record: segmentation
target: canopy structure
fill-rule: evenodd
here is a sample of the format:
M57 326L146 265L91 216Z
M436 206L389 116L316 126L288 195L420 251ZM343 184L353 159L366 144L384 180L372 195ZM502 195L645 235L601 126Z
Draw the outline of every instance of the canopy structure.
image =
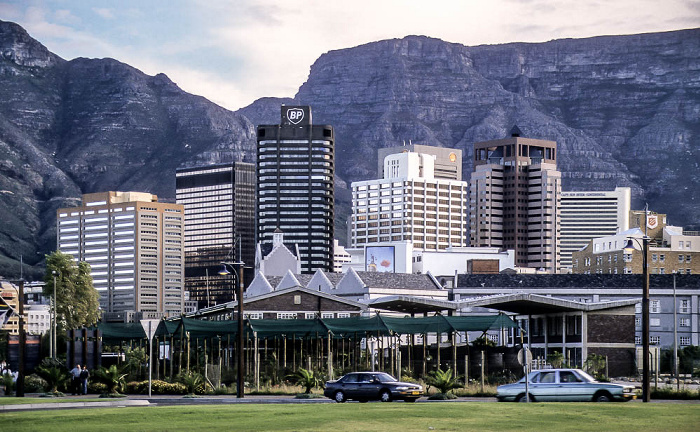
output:
M116 340L137 340L147 338L144 330L140 323L100 323L96 326L100 332L103 339Z
M505 328L517 328L517 324L508 315L468 316L444 316L440 315L413 318L391 317L377 314L369 317L354 317L346 318L297 320L293 319L266 319L246 320L246 333L250 336L257 335L258 338L280 337L293 338L302 338L323 335L330 333L336 338L358 335L385 336L400 334L418 334L472 331L484 331ZM237 320L215 321L201 320L184 317L180 319L160 322L156 336L172 336L179 338L181 334L188 334L192 338L223 336L233 336L237 334ZM112 323L103 323L98 326L104 338L127 340L145 338L145 333L139 323L118 324Z
M182 317L174 332L174 335L179 335L183 332L193 338L198 338L218 336L235 336L238 332L237 320L213 321L201 320Z

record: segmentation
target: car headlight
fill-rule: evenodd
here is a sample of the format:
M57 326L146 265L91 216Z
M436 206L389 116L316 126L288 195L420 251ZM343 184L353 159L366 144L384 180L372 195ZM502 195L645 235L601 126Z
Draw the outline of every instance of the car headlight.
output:
M400 386L395 388L397 389L395 390L404 391L409 389L409 387L407 386Z

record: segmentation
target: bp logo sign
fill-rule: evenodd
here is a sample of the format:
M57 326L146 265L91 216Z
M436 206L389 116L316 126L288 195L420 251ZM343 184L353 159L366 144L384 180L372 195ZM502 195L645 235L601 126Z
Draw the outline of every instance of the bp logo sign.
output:
M287 110L287 118L289 122L295 125L300 123L304 118L304 112L305 111L300 108L291 108Z

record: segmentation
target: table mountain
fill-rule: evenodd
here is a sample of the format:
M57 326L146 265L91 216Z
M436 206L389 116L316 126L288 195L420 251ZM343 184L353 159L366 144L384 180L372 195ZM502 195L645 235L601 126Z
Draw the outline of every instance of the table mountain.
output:
M114 59L60 59L31 37L18 25L0 20L0 186L0 275L17 276L19 255L29 264L41 263L35 252L47 253L55 247L55 208L76 204L81 193L111 190L137 190L155 193L165 200L174 200L174 171L177 166L237 159L253 161L255 149L254 125L279 122L279 104L305 103L313 106L314 122L333 124L337 132L337 236L342 238L349 205L348 182L376 177L376 148L409 142L459 148L464 151L464 173L470 173L473 142L504 137L516 123L526 137L557 140L565 189L578 190L632 186L637 209L646 200L652 209L669 215L669 223L700 229L700 96L700 29L662 33L470 47L421 36L382 41L323 54L311 67L309 77L292 99L263 98L234 113L183 91L163 74L149 76Z
M51 53L16 24L0 20L0 202L0 274L18 277L20 256L30 265L40 262L44 255L55 248L55 209L77 204L82 193L112 190L133 190L151 192L166 200L174 200L175 170L179 165L237 159L254 160L254 126L244 117L216 105L201 97L186 93L164 75L149 76L130 66L113 59L77 59L66 61ZM30 277L38 277L29 267L24 273Z

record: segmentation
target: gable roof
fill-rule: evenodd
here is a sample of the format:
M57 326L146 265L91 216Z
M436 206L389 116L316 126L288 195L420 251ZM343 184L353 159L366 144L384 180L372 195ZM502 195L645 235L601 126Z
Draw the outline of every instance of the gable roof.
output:
M524 315L543 314L560 312L605 310L631 306L641 302L641 299L628 299L602 302L588 303L530 293L520 292L518 293L497 295L459 301L455 302L459 308L470 307L482 307L504 311Z

